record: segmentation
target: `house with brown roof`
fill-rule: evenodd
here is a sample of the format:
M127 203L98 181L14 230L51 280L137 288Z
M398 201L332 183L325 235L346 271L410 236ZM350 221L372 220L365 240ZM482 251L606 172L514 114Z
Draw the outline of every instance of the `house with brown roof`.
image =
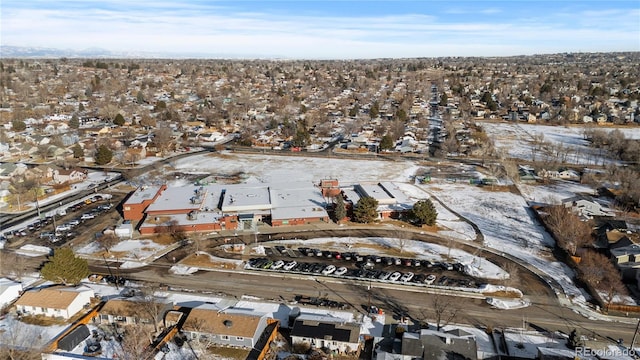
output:
M89 305L91 300L94 296L94 291L86 286L76 287L52 286L54 287L43 288L25 292L15 303L17 309L21 314L36 315L41 315L53 317L61 317L65 319L69 319L82 310L85 306Z
M115 323L124 325L135 324L151 324L160 325L163 314L173 308L173 302L160 299L150 302L146 302L138 298L116 298L108 300L100 310L97 316L94 318L94 322L109 325Z
M190 311L184 323L182 330L185 333L192 339L197 339L201 341L206 341L212 344L224 346L233 346L247 348L252 348L256 346L261 336L269 324L274 321L265 313L256 312L250 309L244 309L220 306L217 304L211 304L205 303L194 308Z

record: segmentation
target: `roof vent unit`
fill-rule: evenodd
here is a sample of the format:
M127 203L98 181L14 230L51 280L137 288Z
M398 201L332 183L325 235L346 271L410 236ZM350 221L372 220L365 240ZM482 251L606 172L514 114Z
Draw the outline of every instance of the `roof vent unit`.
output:
M232 320L224 320L223 323L224 326L228 328L230 328L234 325L233 324Z

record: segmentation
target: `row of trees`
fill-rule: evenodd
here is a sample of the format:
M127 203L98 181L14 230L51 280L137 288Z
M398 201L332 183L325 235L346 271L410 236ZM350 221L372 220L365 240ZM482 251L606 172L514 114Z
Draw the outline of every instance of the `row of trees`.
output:
M574 257L578 272L578 277L597 291L609 307L614 300L616 295L626 295L627 290L621 279L621 275L607 256L592 249L594 239L591 221L583 221L564 206L554 206L546 209L545 223L554 235L558 246Z
M424 225L431 226L435 225L437 217L437 211L434 205L430 199L424 199L416 202L408 215L408 219L412 222L418 225ZM363 197L358 200L353 209L353 221L360 223L371 223L378 219L378 201L372 197ZM334 214L336 221L340 221L347 216L347 212L345 203L343 197L340 195L334 199Z

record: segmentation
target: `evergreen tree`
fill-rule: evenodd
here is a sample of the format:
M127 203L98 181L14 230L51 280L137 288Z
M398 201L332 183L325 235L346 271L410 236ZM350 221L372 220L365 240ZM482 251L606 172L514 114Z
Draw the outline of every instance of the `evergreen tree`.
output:
M27 127L25 122L21 120L13 120L12 123L12 129L16 131L22 131L26 130L26 126Z
M80 125L80 123L77 115L75 114L73 114L69 122L69 127L73 129L78 129Z
M420 225L424 224L430 226L436 225L435 224L437 216L437 212L434 205L430 199L426 199L424 200L420 200L415 203L412 210L412 214L414 218L418 221Z
M344 200L341 194L340 194L335 197L334 203L334 207L335 205L334 211L336 222L339 222L346 217L347 214L345 205Z
M446 93L442 93L441 98L440 96L440 101L439 105L442 106L447 106L448 101L448 97Z
M354 211L354 221L361 223L368 223L372 222L377 219L378 215L377 210L378 205L378 201L371 197L361 197L355 206Z
M406 122L408 118L406 111L403 109L401 108L397 110L395 115L398 120L402 122Z
M379 106L377 101L374 101L371 106L369 110L369 114L371 119L374 119L378 117L379 113Z
M84 105L81 103L79 103L78 110L79 111L81 112L85 110Z
M303 147L309 145L311 142L311 136L307 129L306 122L304 121L298 121L296 128L296 132L292 140L292 145L296 147Z
M112 161L113 154L111 150L106 146L104 145L100 145L97 150L95 156L95 163L98 165L103 165L107 164Z
M86 260L76 257L73 251L70 247L64 247L55 250L54 254L50 258L48 262L42 267L41 274L43 279L57 283L62 283L66 285L74 285L80 283L81 280L89 275L88 264Z
M392 138L388 135L384 135L381 139L380 144L380 149L384 150L388 150L393 148L394 147L394 143Z
M138 91L136 96L136 100L138 104L142 104L145 103L144 94L143 95L142 91Z
M81 158L84 156L84 152L81 146L77 143L76 143L72 149L73 153L73 157L77 159Z
M119 126L123 126L125 124L125 120L122 114L118 113L113 121L114 124Z

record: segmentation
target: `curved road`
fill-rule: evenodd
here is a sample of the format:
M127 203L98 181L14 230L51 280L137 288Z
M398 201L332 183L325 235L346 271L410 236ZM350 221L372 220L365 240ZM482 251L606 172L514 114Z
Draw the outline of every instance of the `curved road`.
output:
M435 297L422 289L411 286L395 285L384 285L363 280L346 280L317 276L244 270L224 271L200 271L189 276L169 274L168 270L171 264L155 264L139 269L123 269L111 268L112 272L133 280L165 284L174 290L186 290L215 296L240 298L244 295L251 296L279 303L291 303L296 294L314 297L323 297L348 304L352 310L364 313L364 305L370 303L384 309L389 315L405 314L416 320L427 320L434 317L432 302ZM544 295L530 297L533 306L516 310L497 310L490 308L482 299L456 298L447 298L451 304L461 311L455 321L481 327L488 326L495 328L509 327L520 328L525 320L529 329L569 332L575 328L582 334L602 340L625 339L625 343L630 343L636 324L616 323L587 319L567 308L561 306ZM97 272L107 273L106 267L93 264L90 269Z

